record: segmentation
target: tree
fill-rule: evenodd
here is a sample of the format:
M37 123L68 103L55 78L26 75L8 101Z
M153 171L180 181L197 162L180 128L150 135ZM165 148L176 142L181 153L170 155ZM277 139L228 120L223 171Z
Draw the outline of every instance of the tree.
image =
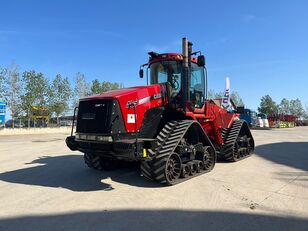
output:
M74 96L74 106L77 106L80 98L84 98L86 96L90 94L89 86L87 82L86 83L86 79L85 75L79 72L76 75L75 79Z
M24 88L23 91L22 98L21 96L22 102L22 107L24 111L28 118L28 127L30 127L30 120L33 114L32 110L34 106L36 107L43 108L47 108L48 97L49 93L48 81L44 76L42 73L37 73L33 70L31 71L26 71L23 73L22 80Z
M306 120L308 120L308 103L306 103L305 108L306 109L305 112L304 116L302 117Z
M209 90L208 91L207 96L208 94L208 99L215 99L215 91L211 89Z
M115 90L118 89L123 88L123 85L120 83L112 83L107 81L103 81L102 84L102 92L106 92L111 90Z
M20 116L22 110L21 109L21 81L19 71L19 67L14 63L12 63L10 67L6 69L5 81L4 98L11 112L12 121L12 125L13 129L15 126L14 121L15 123L15 118Z
M290 100L290 114L297 116L299 118L303 117L305 115L305 111L300 100L298 98L294 100Z
M224 94L223 92L218 92L218 93L211 89L208 91L208 99L215 99L222 98Z
M6 74L6 70L5 68L1 68L0 66L0 101L4 101L5 85Z
M123 88L123 84L119 83L114 83L106 81L103 81L101 84L100 81L97 79L96 79L92 81L91 86L91 94L97 94L105 92L112 90L114 90L118 89Z
M277 114L278 112L278 106L274 100L268 95L266 95L261 98L260 107L258 107L258 111L261 113L269 114L269 115L273 114Z
M96 79L92 81L91 88L91 93L94 94L98 94L103 92L102 84L100 83L98 79Z
M282 114L286 114L284 115L290 114L290 101L285 98L283 98L280 103L279 106L279 113Z
M230 96L230 97L237 107L238 106L244 106L244 103L241 97L240 97L238 92L234 91L233 91ZM213 90L209 90L208 93L208 99L218 99L223 98L224 94L224 92L219 92L217 93Z
M244 106L244 103L242 99L239 95L238 92L234 91L231 93L230 99L231 98L234 103L237 107L240 106Z
M68 109L69 105L68 106L68 102L71 96L71 90L68 78L63 78L59 73L54 79L51 84L49 89L50 89L49 103L50 111L54 113L56 113L55 114L57 118L57 124L59 127L59 116Z

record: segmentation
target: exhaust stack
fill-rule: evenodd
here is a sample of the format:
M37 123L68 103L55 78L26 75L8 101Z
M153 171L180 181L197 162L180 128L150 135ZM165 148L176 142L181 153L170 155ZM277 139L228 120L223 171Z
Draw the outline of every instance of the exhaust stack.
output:
M185 111L186 109L186 103L190 102L189 85L190 87L190 73L191 61L192 47L192 43L188 41L188 39L184 37L182 40L182 51L183 61L182 65L183 65L182 75L183 79L182 84L183 97L182 102L182 107Z

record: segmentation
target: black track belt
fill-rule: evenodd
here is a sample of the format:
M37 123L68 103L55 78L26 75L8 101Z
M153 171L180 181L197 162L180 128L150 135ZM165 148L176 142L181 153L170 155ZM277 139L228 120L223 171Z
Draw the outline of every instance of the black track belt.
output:
M254 142L250 131L248 126L246 122L242 120L236 120L232 125L230 129L224 129L222 132L222 136L224 140L224 145L221 151L219 157L227 161L232 161L230 162L238 161L251 155L254 149ZM238 141L241 130L242 129L246 130L245 131L245 137L246 135L248 140L251 139L250 146L244 147L237 147L237 141Z

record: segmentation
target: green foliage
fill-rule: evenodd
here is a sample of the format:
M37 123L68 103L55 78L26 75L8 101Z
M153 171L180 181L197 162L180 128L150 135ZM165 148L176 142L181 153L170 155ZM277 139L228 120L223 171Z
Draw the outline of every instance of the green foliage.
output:
M114 83L106 81L103 81L102 84L102 92L106 92L111 90L115 90L118 89L123 88L123 85L120 83Z
M278 106L274 100L268 95L266 95L261 98L260 107L258 107L258 111L261 113L270 114L277 114L278 112Z
M304 116L302 117L306 120L308 120L308 103L306 103L305 108L306 109L305 112Z
M284 115L290 114L290 101L288 99L284 98L283 98L280 103L279 106L279 113L282 114L286 114Z
M232 91L231 95L230 96L230 97L237 107L238 106L244 106L244 102L243 99L242 99L237 91ZM224 92L220 92L216 93L215 91L211 90L209 90L208 93L208 99L218 99L223 98L224 94Z
M92 81L91 88L91 94L97 94L105 92L112 90L114 90L118 89L123 88L123 85L120 83L114 83L106 81L102 81L104 82L100 83L101 82L97 79L96 79Z
M103 91L102 88L101 84L98 79L96 79L92 81L91 88L91 93L94 94L98 94L102 92Z
M3 92L4 92L4 99L10 109L13 121L15 117L20 117L22 111L21 106L21 87L22 85L19 71L19 67L14 63L12 63L10 67L6 69L5 76L5 88Z
M64 78L59 74L53 79L52 83L49 88L49 107L51 112L56 114L58 120L59 116L67 110L68 110L69 106L69 101L72 92L70 86L68 79L69 78ZM57 121L58 123L59 125L59 121Z
M42 73L37 73L33 70L31 71L25 71L23 74L22 79L24 87L22 97L21 96L22 102L22 107L29 119L32 113L31 110L32 106L43 107L47 107L48 105L48 98L49 94L48 81L44 76Z
M74 107L78 105L79 99L83 98L91 94L89 87L89 85L86 81L86 79L85 75L79 72L78 72L75 77L75 83L73 99L74 101Z
M244 102L242 98L240 97L238 92L234 91L231 93L230 99L231 98L234 103L237 107L240 106L244 106Z
M210 89L210 91L209 89L207 95L208 99L215 99L215 94L214 90Z
M6 70L5 68L1 68L0 66L0 101L4 101L5 85Z
M290 100L290 114L297 116L299 118L303 117L305 115L305 111L300 100L298 98L294 100Z

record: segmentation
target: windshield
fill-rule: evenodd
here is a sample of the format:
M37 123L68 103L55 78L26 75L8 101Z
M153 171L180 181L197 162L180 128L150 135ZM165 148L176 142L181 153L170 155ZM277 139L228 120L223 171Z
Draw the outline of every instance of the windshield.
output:
M163 61L152 64L150 67L150 84L164 83L168 83L170 91L170 96L173 100L177 96L179 96L181 91L181 84L183 80L182 77L182 65L181 61ZM190 85L188 89L190 96L190 101L194 107L200 108L203 106L205 98L205 82L204 71L203 67L199 67L196 63L191 63L191 72Z
M151 65L150 70L150 80L151 84L164 83L169 83L171 90L171 98L173 98L178 95L181 89L181 75L182 69L181 62L177 61L163 61L161 62L155 63Z

